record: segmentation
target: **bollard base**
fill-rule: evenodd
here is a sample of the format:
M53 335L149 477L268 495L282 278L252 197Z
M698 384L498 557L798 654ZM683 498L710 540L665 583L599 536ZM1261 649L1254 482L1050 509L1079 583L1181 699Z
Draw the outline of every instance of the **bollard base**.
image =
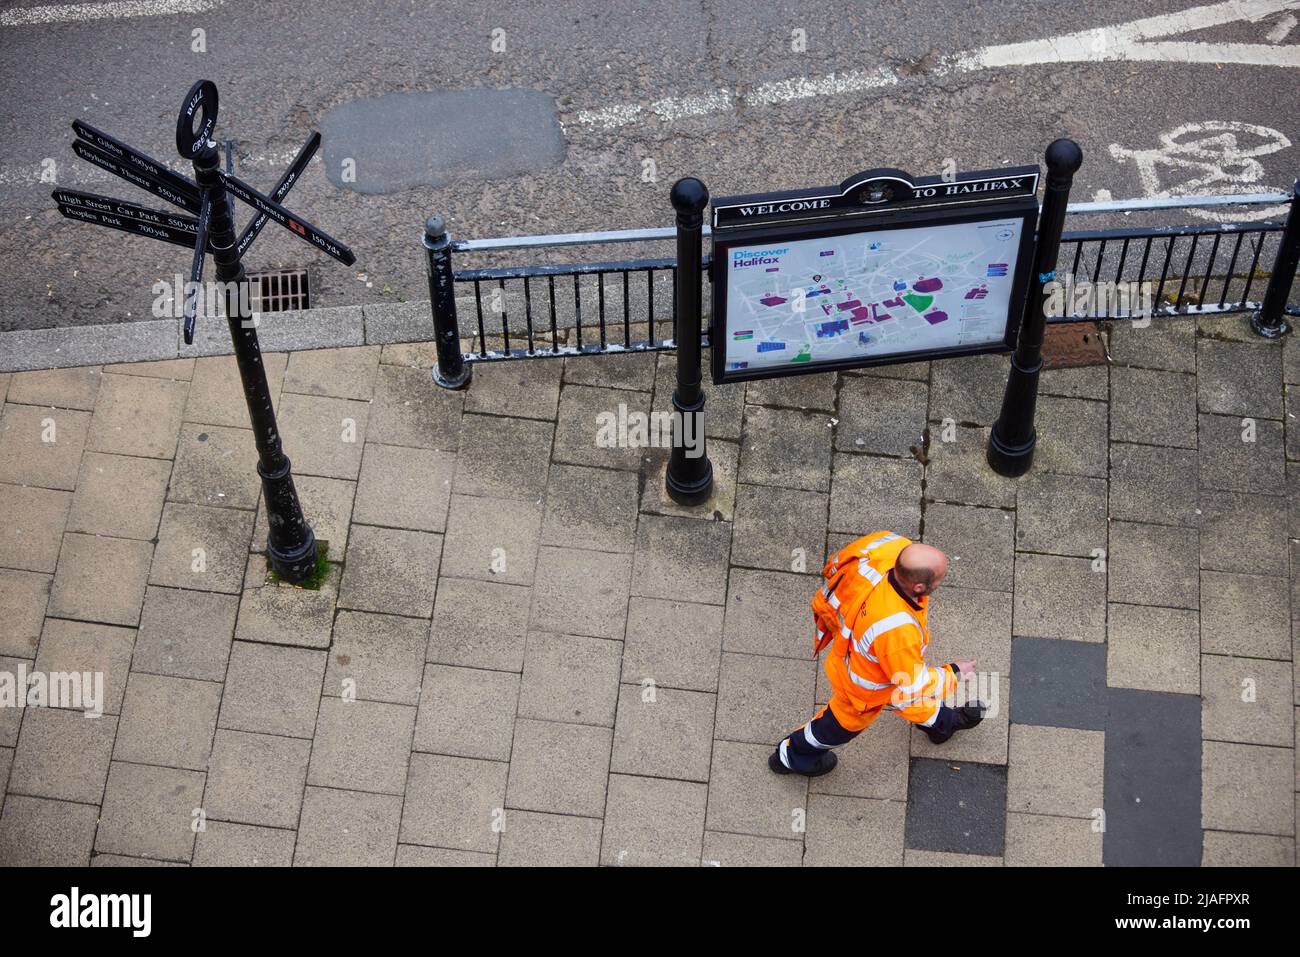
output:
M991 432L987 450L986 459L993 471L1004 477L1021 477L1031 469L1036 443L1036 433L1032 433L1027 443L1017 446L1006 445L999 438L995 429Z
M268 559L276 574L283 580L291 584L301 584L309 579L315 572L317 563L317 542L313 531L307 527L307 538L301 546L290 551L281 550L268 537L267 550Z
M462 389L468 386L472 378L472 365L465 363L462 367L460 375L452 378L445 377L437 366L433 367L432 374L433 381L439 386L445 389L452 390Z
M705 457L702 474L696 477L679 478L674 474L671 461L665 477L665 487L668 495L675 503L685 506L693 506L705 503L712 494L713 484L713 471L711 461Z
M1250 315L1250 326L1256 334L1266 339L1277 339L1289 333L1291 329L1284 319L1279 321L1277 325L1267 325L1262 320L1262 312L1257 310Z

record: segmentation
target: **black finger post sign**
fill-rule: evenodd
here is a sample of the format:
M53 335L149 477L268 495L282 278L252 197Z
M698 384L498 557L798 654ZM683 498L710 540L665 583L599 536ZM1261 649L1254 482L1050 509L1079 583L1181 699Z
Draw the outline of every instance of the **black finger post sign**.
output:
M190 277L184 299L184 340L192 344L205 257L212 256L259 457L257 468L262 483L269 523L268 558L275 571L287 582L300 583L311 577L317 565L317 540L301 509L287 456L283 450L261 354L242 257L269 219L322 252L349 266L356 258L345 245L281 205L319 146L321 136L314 132L268 196L221 166L213 136L218 113L218 92L211 80L195 82L182 104L176 127L176 146L181 157L193 163L194 179L183 176L142 152L79 120L72 123L77 138L72 147L77 156L179 208L185 212L159 211L114 198L66 189L54 189L53 196L63 216L194 249ZM256 216L236 235L232 196L253 208Z

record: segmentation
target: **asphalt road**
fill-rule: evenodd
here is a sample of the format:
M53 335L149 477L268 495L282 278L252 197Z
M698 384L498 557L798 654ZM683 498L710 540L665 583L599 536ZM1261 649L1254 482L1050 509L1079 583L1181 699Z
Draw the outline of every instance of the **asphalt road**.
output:
M590 0L575 3L144 0L137 4L97 4L117 14L87 21L31 1L0 5L0 331L151 319L154 283L187 271L186 250L62 219L49 196L53 185L104 193L162 208L164 204L72 157L70 120L79 117L175 166L174 119L190 83L206 76L221 88L217 138L234 140L237 173L267 191L310 130L324 130L324 147L285 203L353 247L358 263L345 268L270 224L246 259L250 268L308 266L317 306L427 298L420 237L424 217L440 212L459 238L669 225L668 189L679 175L697 175L718 195L833 183L858 170L887 165L922 174L1038 161L1050 139L1069 134L1085 151L1074 197L1136 197L1156 193L1287 190L1300 168L1300 118L1294 108L1300 64L1300 0L1251 0L1198 7L1194 0L1098 1L1069 5L1041 0L936 0L908 3ZM1121 24L1185 11L1187 16L1126 34ZM1084 32L1085 39L1007 50L1005 46Z

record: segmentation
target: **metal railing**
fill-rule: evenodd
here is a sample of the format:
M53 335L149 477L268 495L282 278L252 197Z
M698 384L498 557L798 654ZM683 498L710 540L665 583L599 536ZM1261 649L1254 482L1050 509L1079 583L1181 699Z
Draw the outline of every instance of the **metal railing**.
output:
M471 363L526 358L674 349L676 259L658 258L463 269L452 268L452 257L510 251L659 243L675 238L674 227L463 240L451 240L437 216L426 227L425 247L430 250L430 279L447 287L433 297L441 365L447 368ZM1264 310L1262 334L1283 329L1282 316L1300 314L1287 304L1300 240L1300 220L1293 192L1076 203L1068 207L1066 216L1126 216L1138 212L1237 207L1289 206L1289 219L1166 226L1125 226L1064 232L1056 273L1077 282L1149 285L1150 317ZM1135 314L1103 296L1104 309L1071 307L1047 316L1052 323L1128 318ZM456 362L442 363L443 345L450 353L453 340L460 355ZM700 339L707 346L707 325Z

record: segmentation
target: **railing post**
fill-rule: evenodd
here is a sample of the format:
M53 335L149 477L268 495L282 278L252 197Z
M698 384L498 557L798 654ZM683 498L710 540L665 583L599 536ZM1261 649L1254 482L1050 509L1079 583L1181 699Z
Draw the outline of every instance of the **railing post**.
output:
M707 501L712 491L713 473L706 447L704 411L705 399L701 386L701 276L703 212L709 201L707 187L697 179L688 177L677 181L671 190L671 201L676 213L677 270L674 294L676 305L676 386L672 399L675 412L673 444L666 472L666 492L677 504L694 505Z
M1250 323L1256 333L1265 338L1278 338L1291 330L1285 320L1286 306L1297 269L1300 264L1300 178L1293 184L1293 195L1288 215L1281 237L1279 248L1260 309L1251 315Z
M427 266L437 363L431 374L436 384L447 389L459 389L465 387L471 379L471 368L464 360L460 344L451 256L451 242L443 217L435 215L428 218L425 225L423 244L427 251Z
M1014 477L1025 474L1031 466L1036 442L1034 419L1045 329L1045 286L1055 279L1055 270L1073 175L1081 166L1082 152L1076 143L1068 139L1057 139L1046 150L1047 176L1044 200L1038 223L1033 269L1027 302L999 416L992 428L987 451L987 461L994 471L1003 476Z

